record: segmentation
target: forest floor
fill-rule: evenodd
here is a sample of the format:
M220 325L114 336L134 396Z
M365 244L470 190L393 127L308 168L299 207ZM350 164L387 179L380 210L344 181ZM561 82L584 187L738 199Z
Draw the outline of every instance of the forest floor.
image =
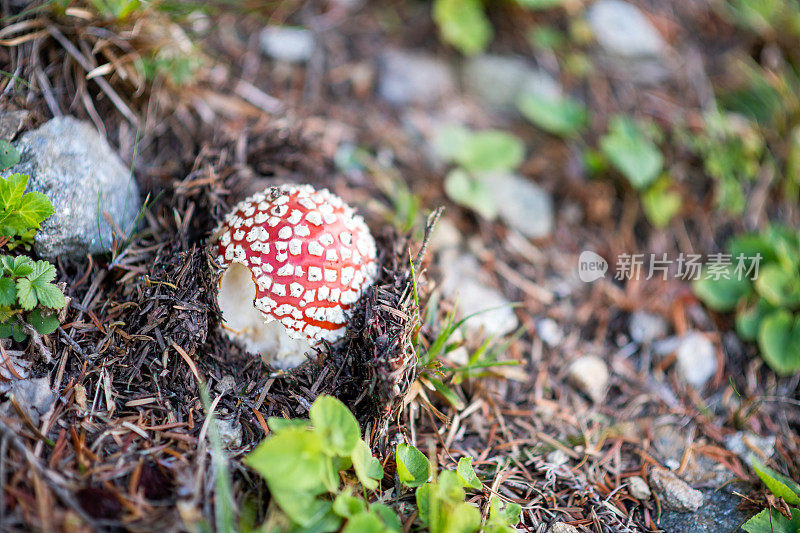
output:
M714 207L713 186L700 158L678 142L678 125L696 129L719 87L732 87L730 57L762 57L764 42L735 27L707 2L637 2L666 41L665 59L650 71L609 62L589 43L574 46L593 67L582 74L557 69L563 57L532 49L525 28L544 25L575 34L576 7L532 12L511 5L489 12L496 36L489 49L493 55L530 58L591 111L586 135L566 140L542 132L514 112L493 109L460 80L469 61L441 42L425 2L371 2L352 11L344 1L303 3L279 2L267 9L216 10L181 20L186 35L202 50L203 65L184 86L159 76L136 89L119 74L129 68L122 53L108 76L119 103L81 69L81 53L98 67L104 49L142 43L85 10L65 15L36 12L14 20L31 22L2 37L0 69L26 81L0 97L0 112L26 111L25 129L34 129L56 114L70 114L96 124L130 167L149 202L136 236L106 256L56 262L70 302L60 329L42 340L53 359L41 360L34 345L4 345L35 361L30 376L45 377L54 401L35 417L10 394L0 408L0 530L186 530L214 523L215 480L200 385L207 384L225 436L236 504L266 495L266 485L241 461L266 435L269 416L303 417L318 394L333 393L352 407L388 473L393 471L392 444L406 439L445 469L467 455L486 486L467 498L484 509L491 493L522 505L521 530L546 532L558 521L588 532L649 531L736 531L744 520L766 506L767 494L744 459L750 451L796 480L800 475L800 375L777 377L751 345L735 336L732 315L710 312L693 293L691 283L671 275L619 279L613 275L622 254L668 255L720 253L731 235L763 229L773 220L798 228L797 202L777 198L761 175L747 185L747 210L733 216ZM424 372L379 414L353 405L362 382L329 377L330 365L308 366L301 377L277 373L221 336L206 248L208 236L232 205L252 193L286 181L328 188L359 210L380 240L385 270L375 300L397 304L409 278L408 262L420 249L427 214L445 206L417 275L424 316L423 346L441 332L449 312L482 298L507 305L467 322L459 348L440 356L441 373ZM435 129L449 123L513 132L527 147L516 173L552 202L551 229L536 237L523 235L524 219L539 225L549 214L505 203L499 210L523 209L522 225L502 215L491 221L448 197L443 183L449 167L431 151ZM661 145L683 202L679 213L660 228L646 218L638 192L619 176L598 180L588 174L583 159L617 113L647 118L669 133ZM419 52L439 66L421 75L436 78L446 66L444 89L411 83L421 93L401 103L386 95L387 50ZM659 497L631 489L630 480L666 466L705 495L707 506L695 513L668 511ZM300 63L277 62L262 51L261 30L268 24L307 27L315 42L311 56ZM609 275L592 282L580 281L579 256L588 249L609 261ZM693 353L712 351L712 375L693 382ZM172 22L151 13L139 19L153 25L154 40L174 38ZM402 336L408 324L385 312L378 327ZM408 531L415 517L397 500ZM444 395L431 385L432 375L450 391ZM470 360L488 336L491 347Z

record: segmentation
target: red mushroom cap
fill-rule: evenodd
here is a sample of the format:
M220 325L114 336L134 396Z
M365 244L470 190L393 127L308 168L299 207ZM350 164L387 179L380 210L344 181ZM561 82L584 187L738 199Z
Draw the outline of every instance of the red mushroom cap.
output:
M233 263L240 263L247 267L256 286L254 305L262 314L266 322L279 321L293 338L307 337L312 346L324 339L333 342L344 334L346 322L345 312L357 301L362 290L373 283L377 272L376 249L375 243L363 219L339 198L326 189L315 191L310 185L272 187L241 202L227 216L217 232L217 264L226 268Z

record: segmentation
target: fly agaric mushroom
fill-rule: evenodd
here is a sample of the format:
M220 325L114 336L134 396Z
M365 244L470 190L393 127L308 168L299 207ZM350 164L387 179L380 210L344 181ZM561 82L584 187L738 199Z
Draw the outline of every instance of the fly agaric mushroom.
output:
M307 350L323 341L334 342L344 336L347 310L359 299L361 292L375 281L377 270L376 245L364 220L338 197L325 189L316 191L310 185L270 187L239 203L226 218L214 234L216 246L216 263L223 268L219 280L218 302L225 322L222 327L233 340L240 343L247 351L260 354L263 360L279 368L291 368L301 363Z

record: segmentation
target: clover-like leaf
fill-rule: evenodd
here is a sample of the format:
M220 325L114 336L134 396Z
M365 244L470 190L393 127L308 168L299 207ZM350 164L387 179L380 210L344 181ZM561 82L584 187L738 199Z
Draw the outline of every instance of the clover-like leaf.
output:
M22 174L16 173L10 175L4 179L0 179L0 211L7 211L15 209L19 204L24 194L30 176Z
M352 463L358 478L364 487L370 490L374 490L378 487L378 482L382 479L384 474L382 466L379 460L372 455L368 445L360 438L352 454Z
M635 189L644 189L654 182L663 169L664 157L658 147L654 144L637 123L627 117L617 116L610 121L609 133L602 137L600 141L600 148L611 163L631 184Z
M411 488L418 487L427 481L430 476L430 463L426 456L415 447L404 443L399 443L396 449L396 461L398 477L402 483Z
M458 462L456 471L464 487L468 487L476 489L482 489L482 484L478 478L472 466L472 457L462 457Z
M9 277L0 278L0 305L5 306L13 306L16 302L17 296L16 285L13 279Z
M526 94L519 98L517 106L521 113L536 126L549 133L563 137L570 138L576 136L587 125L588 119L587 111L584 105L577 101L567 97L554 98L535 94Z
M800 315L796 316L784 309L778 309L765 317L760 323L758 335L758 342L762 357L777 374L787 376L800 369Z
M58 317L55 315L44 316L39 309L35 309L27 315L26 320L39 334L46 335L54 332L59 327L60 323Z
M356 419L347 407L339 400L331 396L321 396L314 401L310 411L310 417L315 433L319 435L324 443L323 449L336 455L349 456L355 449L360 439L360 428Z

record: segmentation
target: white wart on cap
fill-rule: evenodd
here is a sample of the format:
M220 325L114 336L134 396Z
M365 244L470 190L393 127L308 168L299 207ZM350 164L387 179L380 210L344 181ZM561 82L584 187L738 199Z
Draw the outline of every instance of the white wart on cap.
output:
M247 351L260 354L264 360L279 368L291 368L301 363L307 350L325 340L335 343L346 331L347 312L359 298L363 290L375 281L377 271L376 244L364 221L338 197L325 189L317 191L308 185L272 187L237 204L215 233L216 263L224 269L220 277L218 301L224 320L223 328L231 338L242 344Z

